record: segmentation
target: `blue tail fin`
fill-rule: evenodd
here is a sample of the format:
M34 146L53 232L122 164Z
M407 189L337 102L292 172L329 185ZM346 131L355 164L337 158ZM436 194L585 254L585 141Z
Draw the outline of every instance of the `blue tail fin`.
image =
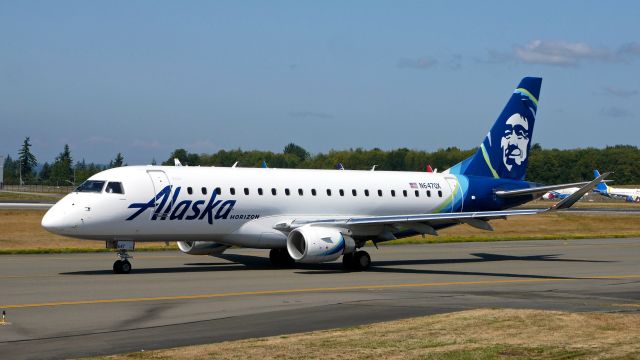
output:
M542 79L533 77L525 77L521 81L487 135L474 155L451 168L450 172L456 174L470 175L519 180L523 180L528 162L528 157L531 144Z
M602 182L601 182L596 186L595 191L599 192L603 194L607 194L608 192L608 186L604 181ZM601 175L600 174L598 170L596 168L593 172L594 174L594 178L596 178Z

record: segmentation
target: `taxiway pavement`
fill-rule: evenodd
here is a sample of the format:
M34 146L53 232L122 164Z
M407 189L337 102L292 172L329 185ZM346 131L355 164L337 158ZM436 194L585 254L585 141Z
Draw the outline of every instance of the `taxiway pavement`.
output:
M64 358L128 352L355 325L481 307L531 308L576 311L640 311L640 238L557 241L533 241L387 246L368 248L373 260L372 268L365 272L344 273L339 262L287 269L273 269L269 264L266 250L234 249L223 259L170 252L133 253L133 273L126 275L112 275L113 254L0 255L0 310L6 311L9 324L0 326L0 353L3 359L34 358Z

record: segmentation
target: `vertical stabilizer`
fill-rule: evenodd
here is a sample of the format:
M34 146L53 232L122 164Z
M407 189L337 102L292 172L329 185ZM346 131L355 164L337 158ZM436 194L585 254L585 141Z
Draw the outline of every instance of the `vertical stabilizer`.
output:
M525 175L532 138L542 79L534 77L527 77L522 79L478 149L474 155L451 168L449 172L456 174L523 180Z
M604 195L608 194L609 190L608 185L603 181L604 182L600 182L595 188L595 191L600 193ZM600 176L600 174L598 170L596 168L593 172L594 174L594 178L596 178Z

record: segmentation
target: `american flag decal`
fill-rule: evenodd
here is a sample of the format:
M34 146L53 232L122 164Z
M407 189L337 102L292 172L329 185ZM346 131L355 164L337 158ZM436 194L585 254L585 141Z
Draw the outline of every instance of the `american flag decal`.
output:
M412 182L413 183L409 183L410 187L414 189L417 189L418 188L417 184Z

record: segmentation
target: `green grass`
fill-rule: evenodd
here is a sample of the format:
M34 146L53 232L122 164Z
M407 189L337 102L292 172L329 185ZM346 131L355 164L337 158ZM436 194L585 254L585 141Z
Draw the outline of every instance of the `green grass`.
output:
M31 254L60 254L64 253L66 254L73 253L101 253L114 251L113 249L99 248L89 248L69 247L64 248L41 248L19 249L0 249L0 255L8 255ZM136 251L175 251L179 248L175 245L171 245L169 246L143 246L136 248Z
M574 313L534 310L498 309L476 309L458 312L406 319L340 329L334 329L253 339L249 339L109 356L98 359L180 359L207 358L224 360L231 359L323 359L418 359L441 360L530 359L565 360L574 359L638 359L640 344L637 340L640 335L640 315L628 313ZM609 330L598 329L604 323Z
M434 360L482 360L505 359L515 360L538 359L560 360L582 358L589 354L588 352L579 350L559 348L555 347L528 347L518 346L493 345L470 349L463 349L427 354L423 359Z
M0 191L0 201L36 201L51 202L55 202L65 195L59 194L34 194L26 193L10 192Z
M414 244L429 244L448 243L471 242L515 241L544 240L570 240L591 239L595 237L600 238L619 238L640 237L640 232L636 233L622 233L618 234L614 233L593 235L585 234L573 234L569 233L565 234L539 235L525 236L494 235L488 236L453 236L437 237L427 236L423 238L419 236L390 241L377 244L380 246Z

